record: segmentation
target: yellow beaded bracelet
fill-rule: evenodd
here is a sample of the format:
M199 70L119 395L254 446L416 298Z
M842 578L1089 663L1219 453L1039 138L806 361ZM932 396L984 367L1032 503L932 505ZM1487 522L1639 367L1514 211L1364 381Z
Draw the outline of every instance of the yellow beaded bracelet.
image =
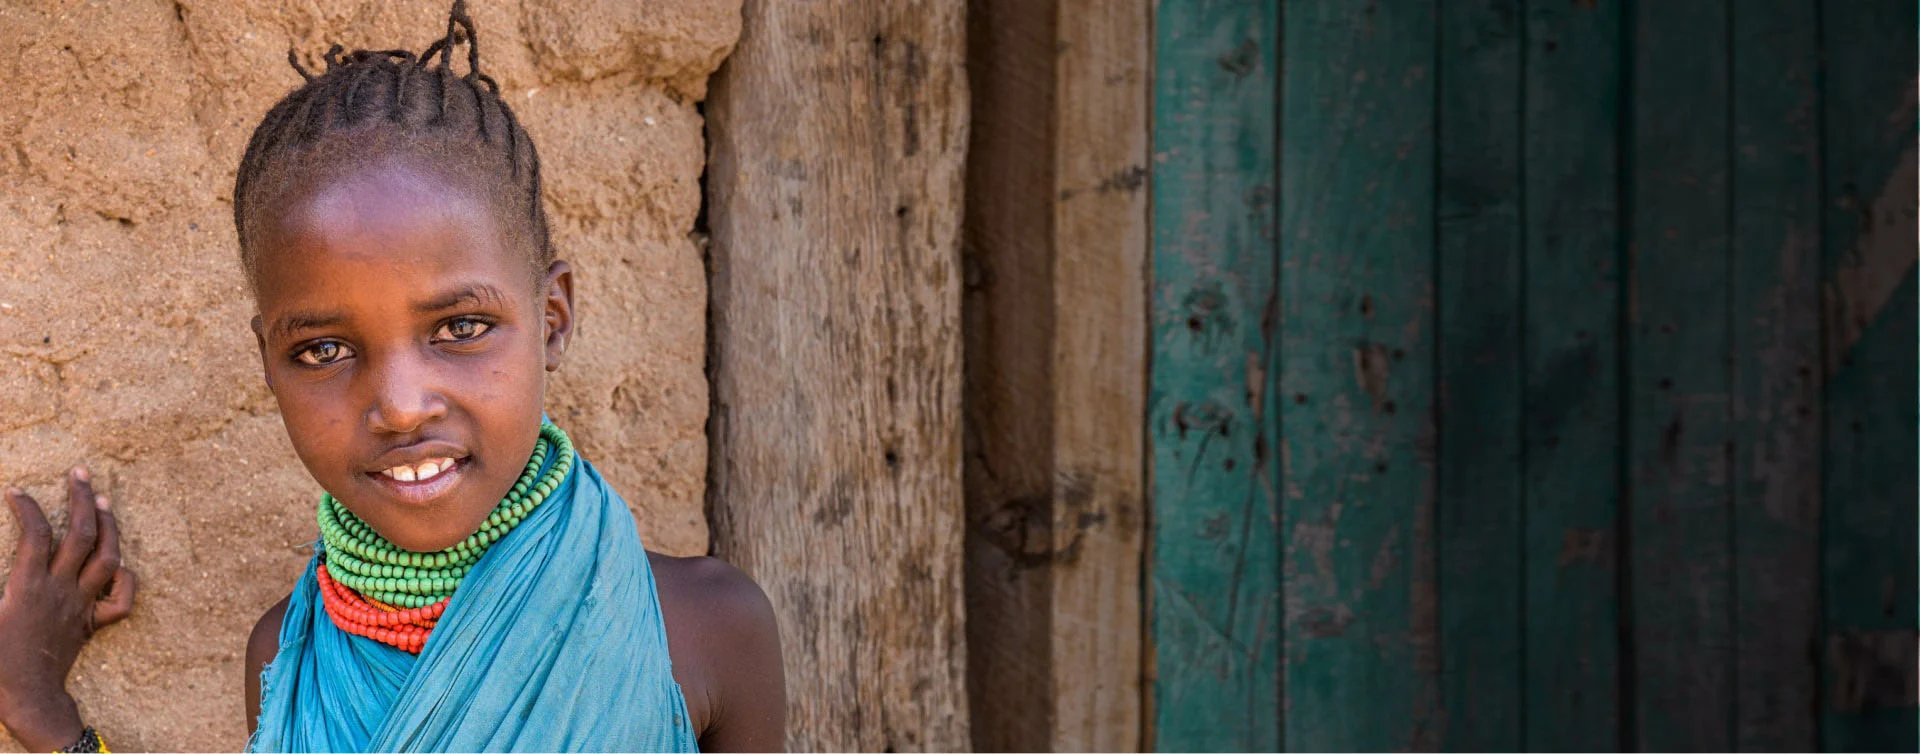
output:
M91 726L83 727L81 737L76 741L52 754L78 754L83 753L92 754L96 753L111 754L103 738Z

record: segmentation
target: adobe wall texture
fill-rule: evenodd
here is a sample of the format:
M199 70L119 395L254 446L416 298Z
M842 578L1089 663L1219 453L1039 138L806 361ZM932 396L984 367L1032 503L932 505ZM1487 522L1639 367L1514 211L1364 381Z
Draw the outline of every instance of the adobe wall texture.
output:
M246 325L252 311L238 267L229 200L234 171L255 121L300 79L283 61L290 44L314 60L328 46L421 49L442 30L449 2L148 0L98 3L0 0L0 483L22 485L44 502L61 500L60 473L83 460L114 499L125 530L125 559L142 580L135 616L103 632L82 657L71 684L85 714L117 749L233 750L244 744L241 657L246 632L262 610L285 594L308 554L317 489L291 452ZM483 59L541 149L556 245L578 267L579 335L549 397L549 410L633 504L648 546L679 555L707 550L702 502L706 463L705 284L701 247L690 236L699 206L704 150L697 102L740 31L739 0L475 1ZM10 563L16 527L0 516L0 563Z

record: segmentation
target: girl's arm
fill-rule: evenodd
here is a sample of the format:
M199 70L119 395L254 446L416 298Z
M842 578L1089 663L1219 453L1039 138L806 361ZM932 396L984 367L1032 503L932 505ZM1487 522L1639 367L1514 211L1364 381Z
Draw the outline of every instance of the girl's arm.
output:
M261 674L266 665L277 655L279 632L291 595L270 607L258 621L250 634L245 657L245 706L248 736L252 736L256 729L260 713L260 690Z
M96 630L126 617L132 610L135 585L133 573L120 565L118 526L105 496L95 496L85 468L75 468L68 478L69 515L66 534L56 545L51 528L37 502L16 488L4 492L20 532L12 567L0 596L0 723L28 750L54 751L79 740L83 727L74 700L68 695L64 684L82 646Z
M718 558L706 557L677 558L649 552L667 630L675 675L684 693L702 752L785 750L786 697L781 649L774 611L763 590L743 572Z
M742 573L716 594L713 604L724 628L717 632L712 658L718 687L709 728L700 739L701 750L713 752L740 751L768 752L785 750L786 699L782 655L774 612L764 592Z

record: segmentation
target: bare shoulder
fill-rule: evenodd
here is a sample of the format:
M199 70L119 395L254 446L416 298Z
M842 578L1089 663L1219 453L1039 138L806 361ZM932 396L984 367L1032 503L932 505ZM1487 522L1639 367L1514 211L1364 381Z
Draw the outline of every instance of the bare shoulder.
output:
M737 567L713 557L675 557L649 552L674 666L705 751L776 750L784 747L785 689L778 629L772 605L761 587Z
M246 655L249 664L263 667L277 654L279 633L291 598L291 595L283 598L265 611L251 631L248 642Z
M675 557L649 551L648 555L654 571L664 610L685 613L684 617L703 623L713 623L715 628L747 619L765 617L765 628L773 628L771 604L762 589L740 569L718 558L705 556Z
M280 630L291 594L270 607L255 624L249 636L245 655L247 727L250 735L256 727L260 708L260 675L265 666L277 655Z

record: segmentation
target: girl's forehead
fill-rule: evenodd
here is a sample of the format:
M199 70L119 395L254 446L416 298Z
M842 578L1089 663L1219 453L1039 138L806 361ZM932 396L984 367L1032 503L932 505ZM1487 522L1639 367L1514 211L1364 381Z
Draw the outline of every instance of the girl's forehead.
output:
M328 180L317 180L284 207L282 216L291 229L303 232L323 231L334 234L388 231L458 221L480 232L491 231L496 224L481 196L456 182L401 161L383 161L362 169L344 172Z
M268 281L290 271L300 278L317 273L316 265L360 264L385 265L400 275L399 263L430 257L441 262L437 267L470 268L510 267L530 280L537 258L523 224L501 219L503 208L465 176L403 154L311 171L292 182L276 201L264 203L251 256L258 294L267 295ZM401 265L416 275L425 274L416 265Z
M364 182L340 183L290 203L277 226L263 236L256 262L257 287L263 312L282 300L353 299L364 290L379 290L383 296L409 297L417 290L438 290L453 278L479 278L499 287L525 288L531 280L525 256L497 231L484 202L451 191L416 191L404 181L377 179Z

